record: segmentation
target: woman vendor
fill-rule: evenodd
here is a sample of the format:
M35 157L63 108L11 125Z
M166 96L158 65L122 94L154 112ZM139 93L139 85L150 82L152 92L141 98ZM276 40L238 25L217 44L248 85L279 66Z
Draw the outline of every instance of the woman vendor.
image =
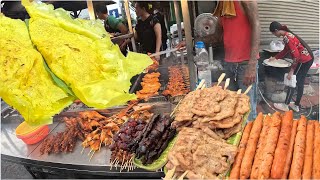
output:
M142 49L142 53L153 53L160 52L161 47L162 43L161 26L159 21L156 17L152 15L152 5L149 3L145 1L139 1L135 3L136 14L140 19L137 21L135 37L140 43ZM160 57L156 57L157 59Z
M294 111L299 112L299 108L301 99L303 94L305 78L310 68L313 63L313 54L309 46L298 36L291 31L284 25L282 25L278 22L275 21L271 23L269 28L272 33L273 34L278 37L282 37L285 45L284 49L274 57L270 58L270 61L283 58L285 56L289 53L292 55L293 63L287 77L289 81L295 74L297 82L296 86L297 88L297 96L294 104L290 104L293 95L296 88L288 87L287 95L286 98L285 103L274 103L275 108L284 111L288 111L290 106Z

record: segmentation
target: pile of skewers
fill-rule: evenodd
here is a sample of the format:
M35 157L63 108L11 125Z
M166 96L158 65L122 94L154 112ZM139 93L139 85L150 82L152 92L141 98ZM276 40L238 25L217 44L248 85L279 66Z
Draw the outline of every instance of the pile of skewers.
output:
M186 79L183 74L188 73L187 71L188 71L187 67L184 66L182 67L178 65L174 66L172 66L168 68L169 70L169 81L166 90L161 93L165 96L169 96L173 97L186 94L190 91L189 84L189 79L186 80Z
M116 115L115 115L108 118L107 118L103 116L101 118L94 120L96 119L78 119L81 127L85 130L88 134L83 142L82 141L83 150L88 147L90 147L90 151L89 154L92 152L90 159L91 159L96 151L99 151L102 145L107 147L112 144L113 134L114 134L118 132L120 128L119 127L123 124L125 120L121 118L120 118ZM86 124L90 124L87 127Z
M124 169L128 168L128 170L132 170L136 166L133 166L133 161L134 155L130 150L129 146L132 141L136 138L145 127L147 123L146 121L139 119L140 120L130 119L128 121L123 124L120 130L113 138L114 143L110 146L110 150L112 151L111 158L111 169L113 166L117 168L118 164L122 164L120 166L120 172Z
M168 143L172 140L176 133L175 129L170 127L171 124L173 120L169 116L163 115L161 115L157 114L159 115L154 115L151 120L141 132L134 140L130 145L131 151L135 153L136 158L141 160L142 164L146 165L151 163L160 157L161 153L165 150L168 145Z
M158 92L161 86L160 82L159 81L160 74L159 72L155 72L153 73L149 73L144 76L141 83L142 89L136 93L138 99L147 101L150 97L155 96L159 94Z
M67 128L64 132L60 132L53 136L49 136L44 142L40 150L42 154L46 153L48 154L52 153L71 152L73 151L76 144L77 140L81 140L83 148L82 153L85 148L90 147L90 151L88 155L91 154L90 161L93 156L95 152L100 150L102 145L107 147L112 144L113 140L113 135L119 131L121 125L131 116L135 116L139 117L140 110L134 111L136 101L135 103L130 104L127 108L123 109L118 113L110 117L103 116L96 111L85 111L77 113L76 117L64 117L63 119Z
M108 147L113 143L113 138L115 134L119 131L124 122L131 118L139 118L143 119L146 118L151 117L151 113L147 112L151 107L149 106L137 106L135 101L131 104L127 106L129 107L122 109L119 113L112 116L104 119L95 123L96 127L94 130L92 127L92 131L87 135L85 140L82 144L83 148L89 147L90 145L90 149L89 156L92 151L92 153L90 159L91 159L95 152L100 150L101 146L102 145L106 147ZM91 122L93 121L88 121Z
M148 72L156 71L157 70L159 66L159 62L155 59L155 57L150 58L152 59L153 63L152 65L151 63L151 65L147 67L145 71ZM150 53L149 55L151 55Z
M84 139L84 134L80 127L76 124L71 123L67 125L67 127L66 131L55 134L57 135L47 137L42 144L40 151L41 155L55 153L55 154L62 153L72 152L74 150L76 143L78 139Z

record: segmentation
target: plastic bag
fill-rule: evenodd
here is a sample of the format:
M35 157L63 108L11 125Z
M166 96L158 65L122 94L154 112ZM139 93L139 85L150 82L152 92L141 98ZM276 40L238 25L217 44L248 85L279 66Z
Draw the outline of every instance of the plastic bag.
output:
M282 41L278 40L273 40L272 42L271 40L270 46L270 50L275 51L282 51L284 49L284 45Z
M0 32L1 36L0 41L1 56L0 57L0 97L2 97L6 103L19 111L29 125L40 125L52 123L52 116L62 111L67 106L73 102L74 98L57 85L45 68L44 60L39 52L35 50L31 42L27 27L23 21L9 18L0 14Z
M297 83L296 79L296 75L292 75L291 79L289 81L288 77L287 79L288 73L285 73L284 78L284 84L287 86L294 88L296 87L296 83Z

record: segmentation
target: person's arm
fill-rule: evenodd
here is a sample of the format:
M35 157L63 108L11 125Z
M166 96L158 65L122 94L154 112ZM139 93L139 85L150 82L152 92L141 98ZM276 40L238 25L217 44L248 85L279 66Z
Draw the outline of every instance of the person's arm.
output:
M252 31L251 36L251 44L250 63L256 64L257 62L257 58L259 54L260 36L260 31L261 33L259 18L258 12L258 8L257 1L240 1L242 4L245 12L248 18L251 28Z
M258 11L258 6L256 1L240 1L242 4L244 11L246 14L251 27L251 45L250 50L251 48L250 55L249 64L245 72L243 84L247 86L248 86L256 82L256 78L257 68L256 70L257 64L257 59L259 54L260 34L260 25Z
M276 55L275 54L275 59L282 59L283 58L288 54L289 50L288 46L286 44L284 48L284 49Z
M156 37L156 52L160 52L162 42L161 27L160 23L156 23L154 26L154 30Z
M119 23L117 28L118 28L122 35L124 35L128 33L128 29L123 23ZM123 43L121 43L120 48L122 50L124 50L129 42L130 42L130 39L126 39L128 40L123 41Z
M117 29L122 33L120 34L124 35L128 33L128 29L124 24L120 22L117 27Z
M112 16L108 16L107 21L108 25L113 29L118 30L120 31L122 35L124 35L128 33L128 28L120 21L122 20L116 19L116 18Z

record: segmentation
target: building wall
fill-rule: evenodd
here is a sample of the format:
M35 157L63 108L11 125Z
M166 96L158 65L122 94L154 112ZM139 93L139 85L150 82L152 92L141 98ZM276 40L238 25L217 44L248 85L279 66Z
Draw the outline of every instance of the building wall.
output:
M287 1L281 0L283 1L258 1L259 15L261 26L261 48L268 48L271 41L277 38L269 32L269 26L272 21L277 21L288 26L288 28L307 42L312 49L319 49L319 0Z

